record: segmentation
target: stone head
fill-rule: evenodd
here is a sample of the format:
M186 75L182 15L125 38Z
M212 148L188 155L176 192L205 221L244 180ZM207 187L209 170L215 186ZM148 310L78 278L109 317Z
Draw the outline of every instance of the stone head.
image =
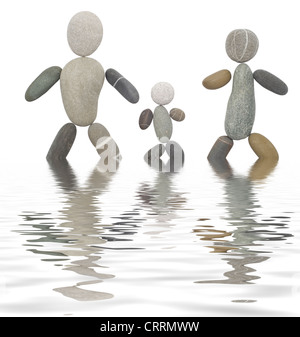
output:
M247 29L236 29L229 34L226 40L226 46L225 44L227 54L231 59L239 63L247 62L253 58L256 54L258 49L259 43L257 36L251 31Z
M102 40L103 34L103 27L101 22L99 18L93 13L87 11L83 11L78 13L73 16L69 23L67 31L67 37L69 45L71 49L76 55L81 56L88 56L95 52L99 46Z
M154 102L160 105L164 105L168 104L173 100L174 96L174 89L172 85L167 82L160 82L156 84L155 84L152 89L151 92L151 96Z

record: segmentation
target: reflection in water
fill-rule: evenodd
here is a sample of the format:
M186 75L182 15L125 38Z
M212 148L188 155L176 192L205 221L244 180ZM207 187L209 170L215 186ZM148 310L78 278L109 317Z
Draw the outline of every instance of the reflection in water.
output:
M169 167L175 167L169 161L175 162L171 156L168 162L164 163L160 158L153 158L151 161L145 160L150 167L155 170L157 174L153 184L144 181L140 186L137 192L137 199L139 200L139 204L142 209L146 211L146 218L155 219L156 225L155 231L147 232L151 235L158 235L166 231L171 230L169 229L175 225L171 221L179 218L177 211L181 210L187 201L183 194L175 190L174 181L183 166L183 162L181 160L181 166L177 163L175 171L169 171Z
M29 251L44 256L43 261L54 262L56 266L63 267L64 270L71 271L80 275L87 276L92 279L85 282L80 282L73 286L57 288L54 290L68 297L82 301L99 300L111 298L113 295L108 293L86 290L79 287L86 285L100 282L105 279L115 277L112 275L98 271L105 268L100 266L99 261L103 253L101 246L105 244L107 240L103 238L105 230L101 224L101 213L99 196L107 191L108 186L115 173L104 172L100 172L97 166L91 174L85 187L78 187L76 176L68 162L66 161L49 163L54 176L66 199L64 202L65 206L57 217L52 216L47 213L27 212L23 212L22 216L25 221L21 226L27 228L18 231L19 233L32 237L26 241L26 246L30 246ZM58 224L58 220L64 220Z
M212 162L210 163L218 176L224 179L225 203L221 205L226 208L226 214L223 218L234 228L230 231L226 230L220 230L211 225L204 224L197 226L194 230L195 234L202 240L210 242L209 248L212 249L211 253L217 253L225 256L221 259L228 262L226 263L231 266L231 270L223 274L227 279L219 280L208 280L198 281L195 283L217 283L240 284L248 283L261 277L251 274L257 270L248 266L265 261L271 258L266 255L273 252L267 251L263 248L265 242L285 240L292 235L282 232L277 231L288 228L287 223L291 218L287 216L273 216L268 219L264 219L260 221L256 220L259 215L256 211L261 207L254 191L256 180L261 180L276 167L276 163L262 160L256 162L250 171L249 177L235 175L227 160L219 162Z

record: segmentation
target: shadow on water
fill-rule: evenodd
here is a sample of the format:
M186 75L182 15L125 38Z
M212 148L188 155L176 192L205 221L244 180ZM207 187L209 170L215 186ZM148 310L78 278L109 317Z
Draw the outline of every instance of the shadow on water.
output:
M107 224L102 223L101 197L107 192L111 181L116 173L104 172L97 165L90 175L85 186L78 186L76 175L68 162L49 162L50 168L57 184L64 197L64 206L59 212L59 216L53 216L49 213L23 211L22 216L25 222L20 225L23 229L16 231L29 237L24 245L29 251L44 257L40 260L53 263L64 270L71 271L79 275L88 277L89 281L79 282L71 286L57 288L53 290L69 297L81 301L92 301L113 298L112 294L98 291L84 290L81 286L98 283L115 276L105 272L105 267L100 265L100 261L108 241L123 241L122 236L135 234L134 229L137 225L130 222L130 215L121 215L118 221L113 221Z
M252 273L257 271L248 265L261 263L269 259L269 255L273 251L267 251L263 244L269 241L282 241L293 235L280 231L287 229L291 218L288 216L271 216L267 219L257 220L260 215L258 212L261 207L255 191L255 187L259 182L262 183L276 168L277 162L258 160L251 168L248 176L241 176L235 175L229 163L226 159L225 161L214 161L210 163L217 176L223 181L225 200L226 201L219 205L226 208L226 215L222 218L227 221L232 230L220 230L213 225L209 225L205 222L194 229L195 234L201 239L210 243L207 247L211 249L211 253L219 253L232 269L224 273L226 279L216 280L208 280L196 281L196 283L246 284L250 284L255 280L261 277Z

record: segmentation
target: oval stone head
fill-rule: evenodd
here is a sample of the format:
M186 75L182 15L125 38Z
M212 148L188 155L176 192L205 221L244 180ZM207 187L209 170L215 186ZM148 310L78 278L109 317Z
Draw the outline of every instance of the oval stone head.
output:
M87 11L83 11L78 13L72 17L68 26L67 35L68 42L70 47L75 54L79 56L88 56L95 52L99 46L102 40L103 34L103 27L101 22L99 18L93 13Z
M156 84L155 84L152 89L151 92L151 96L154 102L160 105L164 105L168 104L173 100L174 96L174 89L172 85L167 82L160 82Z
M256 54L258 49L259 43L257 36L251 31L247 29L238 29L231 32L228 36L226 40L226 51L228 56L233 60L239 63L247 62L253 58Z

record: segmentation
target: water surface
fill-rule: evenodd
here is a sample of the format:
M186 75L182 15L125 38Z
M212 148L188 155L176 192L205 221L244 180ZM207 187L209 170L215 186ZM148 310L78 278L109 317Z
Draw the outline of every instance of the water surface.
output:
M103 173L95 162L95 167L83 166L81 170L69 162L59 165L47 163L43 158L39 163L25 163L22 167L3 164L1 168L0 261L0 311L2 316L200 316L299 316L300 310L299 214L300 186L297 171L285 162L266 168L260 162L239 173L233 165L215 167L203 160L196 165L188 160L178 172L166 173L150 166L141 159L138 163L122 162L115 173Z

